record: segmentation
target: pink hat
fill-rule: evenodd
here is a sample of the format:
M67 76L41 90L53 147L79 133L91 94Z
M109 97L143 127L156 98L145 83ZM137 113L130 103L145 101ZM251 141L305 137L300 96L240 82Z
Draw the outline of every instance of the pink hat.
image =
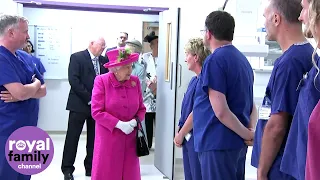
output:
M139 54L137 53L130 53L132 52L128 49L123 48L119 48L117 49L111 50L107 52L107 57L108 55L109 62L105 64L104 65L105 68L109 68L114 67L121 66L137 61L139 58Z

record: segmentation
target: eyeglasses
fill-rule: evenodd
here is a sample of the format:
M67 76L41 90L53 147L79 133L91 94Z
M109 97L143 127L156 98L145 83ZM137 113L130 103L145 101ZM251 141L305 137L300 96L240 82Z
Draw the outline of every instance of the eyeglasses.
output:
M202 29L204 30L200 30L200 32L202 35L206 35L205 34L207 31L207 29Z

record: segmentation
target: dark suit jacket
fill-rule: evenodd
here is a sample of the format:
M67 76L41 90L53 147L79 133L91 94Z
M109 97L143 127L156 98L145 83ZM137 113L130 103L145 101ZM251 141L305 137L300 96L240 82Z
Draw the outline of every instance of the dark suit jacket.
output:
M106 58L107 56L107 52L114 49L117 49L117 46L114 47L108 48L107 49L105 55Z
M106 52L111 51L109 50L117 49L117 46L114 47L108 48L107 48Z
M68 71L68 77L69 83L71 87L68 100L66 109L72 111L79 112L91 115L91 106L87 104L91 101L91 97L93 88L94 80L96 75L90 55L88 50L84 50L71 55L70 60ZM100 75L108 72L108 70L102 66L109 61L107 57L99 56L100 71Z

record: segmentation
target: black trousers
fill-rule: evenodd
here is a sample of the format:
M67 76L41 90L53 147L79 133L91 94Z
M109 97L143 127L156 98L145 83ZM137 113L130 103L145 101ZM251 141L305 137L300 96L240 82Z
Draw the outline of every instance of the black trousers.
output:
M91 173L92 166L93 152L94 147L95 127L95 123L91 116L91 115L86 114L77 112L70 111L69 115L69 119L67 133L66 135L64 149L62 162L61 169L64 174L69 173L73 173L75 169L74 164L77 152L78 144L81 133L85 122L86 122L87 128L87 136L86 153L86 157L84 161L84 165L86 172L87 173Z
M153 126L155 121L156 113L154 112L147 112L145 115L145 120L146 130L148 143L148 147L150 148L152 147L153 137L153 128L154 128Z

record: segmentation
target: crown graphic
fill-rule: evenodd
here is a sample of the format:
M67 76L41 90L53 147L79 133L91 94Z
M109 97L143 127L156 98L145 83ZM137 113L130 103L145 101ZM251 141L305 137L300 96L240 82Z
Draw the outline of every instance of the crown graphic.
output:
M26 145L25 144L21 142L17 144L17 147L22 148Z

